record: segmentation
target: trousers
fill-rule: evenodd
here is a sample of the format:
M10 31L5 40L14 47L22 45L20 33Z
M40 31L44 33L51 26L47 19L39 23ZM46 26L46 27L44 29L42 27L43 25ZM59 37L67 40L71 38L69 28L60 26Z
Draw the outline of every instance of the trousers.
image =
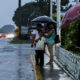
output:
M47 46L48 46L48 50L50 54L50 61L48 62L53 62L53 55L54 57L53 52L53 47L54 43L48 43Z
M44 64L44 50L35 50L36 54L35 53L36 65L43 66Z

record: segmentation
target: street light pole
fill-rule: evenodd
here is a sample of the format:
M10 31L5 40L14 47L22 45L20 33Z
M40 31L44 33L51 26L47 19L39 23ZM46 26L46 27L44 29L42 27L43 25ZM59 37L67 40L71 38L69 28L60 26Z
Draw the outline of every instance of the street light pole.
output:
M21 0L19 0L18 5L19 8L21 8Z
M61 24L61 0L57 0L57 34L59 35L60 41L61 39L61 30L59 28Z
M19 34L19 38L21 38L21 13L19 13L20 15L20 21L19 30L20 30ZM18 8L21 9L21 0L18 0Z
M52 19L52 8L53 4L52 6L52 0L50 0L50 16Z

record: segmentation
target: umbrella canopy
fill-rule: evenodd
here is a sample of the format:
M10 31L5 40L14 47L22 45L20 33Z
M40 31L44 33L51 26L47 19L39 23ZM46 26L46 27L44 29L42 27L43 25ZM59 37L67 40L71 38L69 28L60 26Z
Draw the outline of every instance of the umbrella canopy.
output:
M61 28L65 27L63 26L68 26L70 23L75 22L78 20L79 20L80 16L80 3L78 3L78 4L69 9L64 16L62 20Z
M47 16L40 16L35 18L31 21L33 22L37 22L46 23L50 22L54 23L58 23L56 21Z

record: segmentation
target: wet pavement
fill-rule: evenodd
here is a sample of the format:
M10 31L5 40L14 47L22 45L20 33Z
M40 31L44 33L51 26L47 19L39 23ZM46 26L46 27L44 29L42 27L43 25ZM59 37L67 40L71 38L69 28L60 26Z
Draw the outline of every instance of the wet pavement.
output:
M45 59L44 57L45 61L44 68L42 69L39 68L37 69L35 65L35 61L32 59L30 59L31 55L31 54L30 54L32 50L32 55L34 56L34 49L32 49L31 50L30 45L26 44L9 44L9 41L11 40L7 39L0 39L0 80L35 80L35 76L35 73L37 78L37 75L42 78L38 79L36 79L37 80L73 80L59 67L58 66L54 61L53 64L54 65L47 65L45 64L49 61L49 57L45 54ZM34 66L32 66L32 61L34 61L34 65L33 63ZM36 72L35 71L35 70L39 70ZM34 72L33 70L34 67Z
M46 65L46 62L47 64L49 60L49 56L46 54L44 54L44 66L45 67L41 68L40 67L35 65L35 63L34 59L35 61L34 56L33 54L33 62L34 66L37 79L35 80L72 80L74 79L70 79L72 78L66 74L54 61L52 65Z
M43 80L73 80L59 67L54 61L52 65L47 65L45 64L49 61L49 57L45 54L45 61L44 68L42 69L40 69L42 76Z
M30 50L30 45L24 44L9 44L9 41L11 40L2 38L1 40L0 38L0 80L35 80L34 73L32 70L33 70L33 69L30 58L30 54L31 48Z

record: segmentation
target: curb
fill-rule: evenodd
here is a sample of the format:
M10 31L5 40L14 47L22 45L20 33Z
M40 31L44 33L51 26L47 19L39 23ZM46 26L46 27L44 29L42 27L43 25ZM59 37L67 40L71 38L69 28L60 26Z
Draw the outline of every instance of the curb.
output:
M31 51L30 56L31 60L34 71L35 76L35 80L42 80L42 76L38 66L35 65L35 58L33 54L32 53Z

